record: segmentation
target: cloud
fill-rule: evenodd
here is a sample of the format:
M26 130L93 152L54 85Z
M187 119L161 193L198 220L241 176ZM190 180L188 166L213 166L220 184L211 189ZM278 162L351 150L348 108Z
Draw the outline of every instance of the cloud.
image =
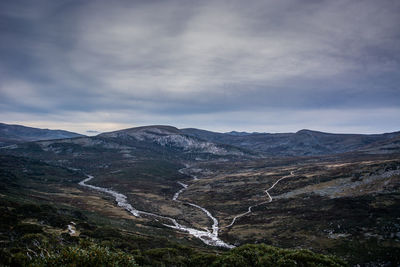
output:
M45 121L56 115L71 123L79 121L84 113L85 123L110 123L113 119L119 126L157 123L187 125L191 118L199 118L203 123L192 119L193 127L213 128L213 118L219 118L220 129L238 129L243 122L238 114L253 116L251 127L258 131L264 131L258 127L275 121L262 121L267 114L300 113L317 112L317 119L303 115L302 126L290 120L290 116L281 119L274 129L294 129L318 121L327 129L338 127L342 118L340 110L346 110L346 114L356 114L360 120L359 130L370 129L368 117L359 115L359 110L375 110L364 114L379 114L383 117L393 117L400 105L400 31L398 27L400 5L398 1L385 0L381 1L273 1L203 1L196 3L175 0L163 1L72 1L56 2L43 0L35 6L27 1L3 1L0 5L0 21L4 26L0 28L2 39L0 46L0 120L8 119L5 111L12 112L20 117L39 116ZM329 125L323 123L323 111L334 114ZM385 119L385 123L374 129L393 129L393 124ZM112 118L98 119L99 114L113 114ZM232 121L226 114L236 114ZM357 130L349 124L348 130ZM89 126L85 129L103 129Z

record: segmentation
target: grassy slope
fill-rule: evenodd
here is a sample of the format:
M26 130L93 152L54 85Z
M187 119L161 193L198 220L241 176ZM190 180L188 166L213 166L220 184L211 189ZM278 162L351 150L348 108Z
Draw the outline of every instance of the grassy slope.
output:
M94 210L88 203L76 201L80 194L75 184L85 176L81 173L35 160L12 156L4 156L0 157L0 207L2 215L0 219L0 244L1 248L0 263L15 266L36 262L39 266L46 265L50 266L56 264L62 266L68 262L82 265L103 263L107 267L107 259L113 259L117 254L120 260L126 260L125 266L133 256L135 262L141 265L160 266L204 266L230 264L239 260L240 264L258 261L261 267L267 262L281 261L272 265L278 266L287 262L314 262L327 266L342 266L339 260L305 251L280 250L276 248L262 246L246 247L228 252L218 251L205 246L196 240L190 241L185 238L176 239L176 233L158 225L144 220L139 222L128 216L120 218L118 213L107 213L105 208L101 210ZM69 234L67 225L73 225L78 234ZM98 261L94 263L84 257L89 254L95 256ZM103 196L96 200L112 203L112 199ZM85 192L86 198L90 198L93 192ZM64 255L61 259L56 255L60 253Z
M34 142L12 151L16 155L24 155L38 160L5 156L1 160L1 187L5 190L2 196L14 205L30 202L36 205L51 204L57 211L53 217L60 217L64 210L78 211L86 215L82 222L102 229L108 227L124 233L122 242L131 243L127 252L138 248L141 254L153 248L162 249L181 244L213 253L198 240L163 227L161 223L148 218L135 219L120 208L116 207L112 198L77 186L77 182L86 177L80 172L75 172L53 164L78 168L87 173L95 175L94 184L105 187L111 187L126 194L136 208L172 216L189 225L201 228L210 223L198 210L171 201L173 194L180 188L176 181L190 182L190 177L177 173L178 169L183 167L181 162L205 155L184 153L154 146L137 145L135 149L127 151L122 148L106 148L99 144L86 147L80 144L53 143L50 151L45 151ZM365 262L398 262L398 210L399 204L397 179L388 185L388 191L376 192L366 192L366 196L349 193L336 199L314 195L298 195L255 208L252 214L238 220L234 227L222 230L221 235L223 239L236 244L244 244L250 242L262 242L288 248L301 247L325 253L332 253L345 257L352 263ZM326 158L309 158L264 159L249 161L206 161L198 167L211 171L205 178L194 183L180 197L205 207L217 216L223 227L228 224L233 216L247 209L248 205L265 200L264 189L273 182L295 170L296 176L279 184L273 191L274 196L295 190L353 176L355 181L374 172L378 172L388 167L387 160L396 168L399 164L398 156L390 155L383 156L367 155L343 155ZM97 237L90 228L78 229L84 237L93 238L98 243L108 239L119 242L116 237ZM113 140L120 145L132 145L132 140ZM66 231L66 224L72 217L67 217L57 231ZM28 222L35 222L35 218L27 217ZM142 243L136 240L140 237L145 239ZM102 138L94 140L111 142ZM153 255L148 261L157 257Z
M315 251L340 255L352 263L371 262L400 262L399 254L400 250L399 222L400 212L400 178L398 174L385 178L385 174L398 169L400 165L400 157L395 155L378 156L374 155L343 155L326 158L296 158L279 160L275 159L246 162L203 164L202 168L210 169L213 174L195 184L182 194L182 199L193 201L213 211L223 227L229 224L234 216L247 211L248 206L268 200L264 191L280 178L294 171L294 176L282 181L270 192L274 200L254 208L252 213L237 220L233 227L221 229L221 238L233 244L244 244L250 242L261 242L281 247L296 248L311 248ZM358 185L356 184L371 179L369 183ZM300 192L291 195L287 192Z

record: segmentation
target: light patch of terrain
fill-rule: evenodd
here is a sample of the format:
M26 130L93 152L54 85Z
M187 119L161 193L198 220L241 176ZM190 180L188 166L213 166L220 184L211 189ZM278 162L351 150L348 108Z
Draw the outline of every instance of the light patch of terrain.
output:
M72 236L79 236L80 232L76 230L76 229L75 225L69 224L66 229L59 228L57 227L53 227L49 225L41 223L38 219L24 219L26 220L22 220L21 223L28 224L37 225L41 227L42 227L43 231L47 233L53 234L60 235L64 233L68 233Z
M391 183L396 182L400 182L400 170L395 170L393 171L388 171L381 174L362 177L361 181L353 181L353 177L349 177L336 179L311 185L301 188L276 196L277 199L284 198L289 198L297 196L303 194L309 194L311 193L332 198L343 197L347 197L366 194L367 193L380 192L384 190L385 186Z

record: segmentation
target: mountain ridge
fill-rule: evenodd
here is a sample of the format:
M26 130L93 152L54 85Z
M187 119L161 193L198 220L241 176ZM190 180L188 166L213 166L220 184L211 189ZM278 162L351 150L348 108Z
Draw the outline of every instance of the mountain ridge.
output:
M58 130L39 129L17 125L12 125L0 124L0 142L4 142L2 146L24 142L48 140L66 139L80 137L84 137L86 141L82 140L77 142L95 143L99 144L101 138L107 138L125 140L124 142L138 142L151 143L165 147L174 147L183 151L193 151L224 155L233 153L238 155L245 151L252 152L264 156L308 156L336 154L357 151L371 153L396 153L400 151L397 138L400 137L400 132L396 132L380 134L349 134L329 133L305 129L300 130L294 133L258 133L236 132L221 133L193 128L185 128L181 129L168 125L154 125L135 127L102 133L95 136L96 140L92 138L66 131ZM6 132L4 125L8 127ZM13 134L13 128L17 133Z
M31 127L21 125L0 123L0 146L12 145L13 144L25 142L44 140L49 140L69 138L81 137L85 136L80 134L68 131L62 130L57 129L57 130L46 129Z
M57 231L56 240L69 240L73 238L97 237L98 242L106 239L133 245L127 247L121 243L114 246L126 248L129 253L141 248L135 259L141 260L147 248L143 248L143 239L117 240L115 233L135 233L147 236L148 248L152 251L148 260L153 259L160 238L212 251L219 248L206 248L203 237L213 233L212 237L234 247L250 243L271 243L277 247L306 248L325 253L330 252L349 260L353 265L365 262L400 262L397 256L388 259L388 255L400 255L398 247L400 229L398 223L399 214L400 135L396 133L381 135L343 135L304 130L295 133L235 135L209 132L197 129L181 130L171 126L154 125L120 130L89 137L27 142L0 148L0 195L23 202L50 203L56 206L50 214L48 206L19 209L17 203L1 209L9 215L0 224L6 227L0 241L13 242L19 236L18 247L26 241L23 230L42 231L48 236L43 220ZM64 211L66 205L86 216ZM140 212L143 216L135 217L130 208ZM22 218L11 225L7 226L11 218ZM250 154L238 146L251 148ZM10 256L17 249L9 248ZM239 145L235 146L221 142L231 142ZM265 153L253 154L264 149Z
M390 142L390 139L400 136L400 132L396 132L380 134L347 134L329 133L304 129L300 130L295 133L253 133L233 135L229 133L220 133L191 128L181 129L185 134L213 142L235 146L245 149L253 150L263 155L270 156L296 156L323 155L348 152L362 149L366 146L370 146L375 143L386 141Z

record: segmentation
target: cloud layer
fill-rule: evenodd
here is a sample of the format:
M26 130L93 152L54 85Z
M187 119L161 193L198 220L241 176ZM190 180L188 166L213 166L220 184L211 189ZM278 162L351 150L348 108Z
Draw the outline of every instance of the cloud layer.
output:
M395 0L369 1L285 1L122 1L18 1L4 0L0 5L0 120L54 128L66 128L84 133L87 129L102 131L146 124L171 124L180 127L200 127L213 130L290 131L307 128L337 132L379 132L400 130L400 2Z

